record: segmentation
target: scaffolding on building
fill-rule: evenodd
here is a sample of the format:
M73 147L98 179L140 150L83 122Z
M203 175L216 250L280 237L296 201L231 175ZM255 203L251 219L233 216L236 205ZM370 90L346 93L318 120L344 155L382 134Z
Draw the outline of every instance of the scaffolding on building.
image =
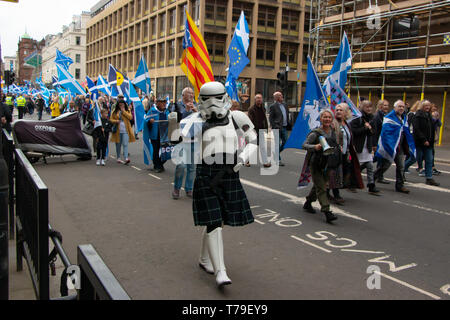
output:
M366 89L369 91L369 96L374 93L384 100L386 90L403 92L404 100L407 92L417 91L422 100L427 93L445 92L450 86L450 4L450 0L340 0L317 0L310 2L310 38L308 50L319 76L323 80L327 75L338 52L343 33L346 32L351 47L353 62L346 88L349 93Z

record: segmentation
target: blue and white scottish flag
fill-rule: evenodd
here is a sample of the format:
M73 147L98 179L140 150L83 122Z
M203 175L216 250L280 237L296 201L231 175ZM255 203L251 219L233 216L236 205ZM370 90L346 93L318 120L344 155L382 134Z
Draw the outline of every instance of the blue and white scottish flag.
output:
M227 78L225 86L228 94L234 100L238 101L236 81L243 70L247 66L250 61L247 55L248 50L249 46L249 28L243 11L241 11L241 15L237 24L235 30L233 37L227 52L228 52L230 63L229 65Z
M107 95L110 96L111 96L111 91L109 86L107 82L102 76L103 75L99 75L97 81L97 87L98 91L102 92Z
M79 94L81 95L85 95L85 91L82 87L62 65L58 64L56 64L58 72L58 74L59 84L70 92L77 95Z
M134 112L135 126L135 133L137 133L143 130L144 124L145 109L133 85L131 85L130 88L130 99L133 103L134 109L133 107Z
M302 146L306 138L310 131L320 126L319 112L329 107L327 100L323 91L322 90L320 83L309 56L307 58L307 77L306 88L303 102L291 134L288 139L284 147L285 149L290 148L302 149Z
M98 101L95 101L94 114L94 129L100 126L102 126L101 117L100 108L98 104Z
M352 59L350 47L346 33L344 32L339 51L332 68L329 73L324 83L323 90L328 97L331 93L331 88L330 79L333 79L337 85L344 89L347 81L347 72L351 69L352 65Z
M397 152L397 148L399 145L401 137L401 133L403 132L408 144L410 153L416 156L416 150L414 140L409 128L406 115L401 121L397 116L394 109L385 116L383 122L382 129L378 143L378 147L374 157L383 158L391 162L393 162Z
M95 101L98 99L98 89L96 85L93 80L86 76L87 85L90 93L91 95L92 100Z
M68 70L68 68L73 62L73 60L69 57L65 55L60 51L57 48L56 51L56 57L54 61L57 64L59 64L65 68L65 70Z
M142 56L140 61L139 66L134 79L131 82L140 89L147 95L150 95L151 90L152 92L151 85L151 80L149 74L147 65L144 56Z

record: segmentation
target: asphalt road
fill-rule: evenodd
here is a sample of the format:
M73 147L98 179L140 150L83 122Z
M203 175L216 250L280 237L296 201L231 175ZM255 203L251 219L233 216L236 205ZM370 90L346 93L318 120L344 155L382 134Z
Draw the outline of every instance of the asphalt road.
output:
M260 166L241 169L241 178L256 220L253 224L238 228L224 227L225 258L227 273L234 283L222 290L217 289L213 276L205 273L197 266L201 229L193 226L191 200L183 196L179 201L170 198L175 166L167 162L165 173L157 174L149 171L143 162L142 139L130 145L131 165L119 165L113 158L109 158L106 167L96 167L95 160L80 162L71 156L49 158L47 166L41 161L34 166L50 190L50 224L64 235L64 246L72 261L76 261L76 245L91 242L133 299L395 299L450 299L450 163L436 163L443 174L435 179L442 184L438 187L428 187L413 168L407 178L407 186L411 191L409 195L394 192L394 180L388 185L377 185L383 196L375 197L362 190L355 194L344 190L345 205L331 208L340 217L333 225L327 224L321 212L314 215L303 212L302 204L310 189L297 190L296 185L304 157L304 151L293 149L286 150L281 154L286 166L279 168L277 175L261 175ZM393 166L386 175L387 179L396 179ZM114 145L110 144L111 155L115 155Z

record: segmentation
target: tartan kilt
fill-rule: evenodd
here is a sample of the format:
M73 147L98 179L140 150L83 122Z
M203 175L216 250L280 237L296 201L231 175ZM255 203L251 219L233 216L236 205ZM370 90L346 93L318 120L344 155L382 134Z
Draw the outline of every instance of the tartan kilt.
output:
M239 173L234 172L230 173L226 172L218 184L217 194L213 191L210 185L212 180L219 172L223 170L224 165L211 165L199 164L197 167L193 191L193 212L194 224L197 226L205 226L223 223L230 226L242 226L253 222L254 220L248 201L247 197L239 179Z

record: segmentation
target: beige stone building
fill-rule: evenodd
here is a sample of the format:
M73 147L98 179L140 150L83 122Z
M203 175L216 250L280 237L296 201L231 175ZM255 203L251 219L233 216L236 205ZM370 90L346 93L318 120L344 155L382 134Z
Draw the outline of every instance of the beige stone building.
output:
M248 53L251 62L242 73L238 83L239 92L245 110L253 101L255 93L262 93L266 102L272 101L272 93L277 90L277 73L288 64L290 69L288 103L293 106L300 102L301 83L306 78L304 66L306 60L303 52L307 53L308 39L304 40L310 25L305 23L305 0L124 0L103 0L91 9L91 19L88 23L87 32L87 74L94 79L100 74L107 76L109 63L133 79L142 54L146 59L152 81L152 87L157 95L168 95L172 98L179 99L183 88L189 83L180 67L186 9L196 23L205 40L216 79L224 81L227 74L228 60L227 50L240 14L243 9L250 28L250 45Z
M56 49L60 50L65 55L71 58L74 62L69 67L69 71L77 81L84 82L86 77L86 29L87 23L90 19L90 14L87 12L83 12L82 14L73 16L72 22L68 25L63 27L62 32L55 35L47 35L45 38L45 46L42 50L42 79L44 83L52 83L52 76L57 76L57 69L54 61L56 57Z

